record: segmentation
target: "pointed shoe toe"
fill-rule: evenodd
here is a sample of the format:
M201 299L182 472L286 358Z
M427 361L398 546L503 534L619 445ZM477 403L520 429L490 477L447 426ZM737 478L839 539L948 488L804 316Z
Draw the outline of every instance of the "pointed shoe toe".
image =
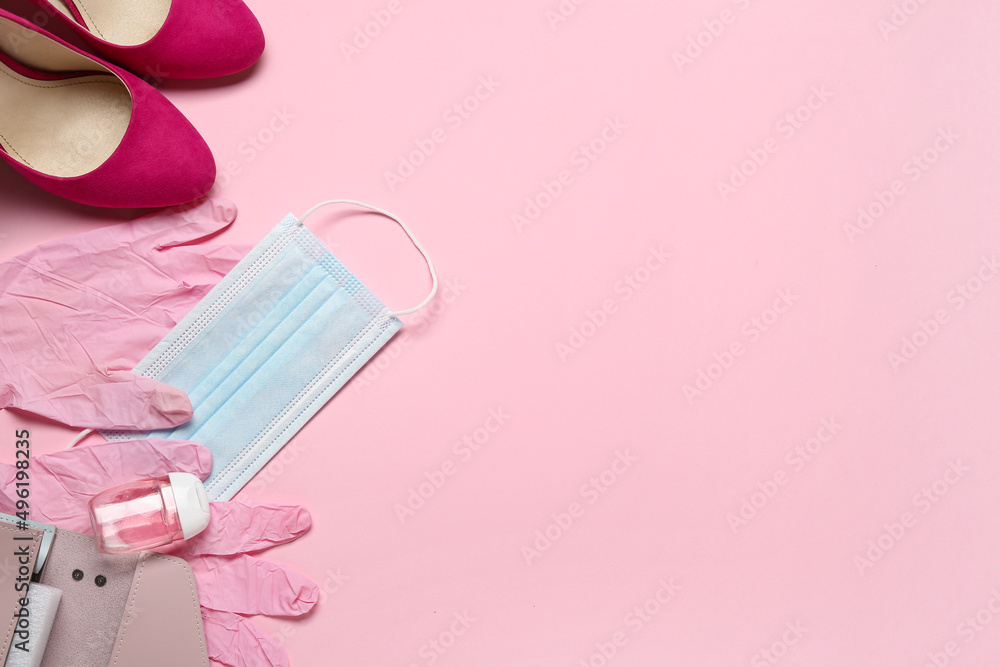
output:
M135 0L137 7L127 14L115 10L114 4L82 0L63 0L59 3L46 0L31 0L57 20L71 28L91 47L107 59L148 79L191 79L220 77L243 71L257 62L264 50L265 40L260 24L248 6L241 0Z
M197 131L167 99L145 82L123 70L88 55L10 13L0 10L0 158L31 182L57 196L92 206L141 208L169 206L193 201L212 188L216 168L210 149Z
M78 202L96 206L122 208L147 208L171 206L190 202L206 194L213 186L216 175L216 166L210 149L197 131L177 109L157 91L143 82L133 77L135 85L130 87L133 100L133 108L128 128L114 153L98 168L78 178L48 179L47 184L36 181L38 185Z

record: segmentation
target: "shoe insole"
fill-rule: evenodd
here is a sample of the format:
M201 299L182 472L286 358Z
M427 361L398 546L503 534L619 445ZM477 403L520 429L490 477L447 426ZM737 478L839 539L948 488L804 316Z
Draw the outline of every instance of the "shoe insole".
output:
M173 0L50 0L51 4L58 10L76 21L70 4L77 9L87 29L96 36L113 44L124 46L134 46L147 42L158 32L165 22Z
M118 147L130 122L132 107L131 97L123 82L112 74L98 74L51 80L34 79L16 72L0 60L0 145L9 155L23 164L47 175L61 177L75 177L89 173L104 163Z

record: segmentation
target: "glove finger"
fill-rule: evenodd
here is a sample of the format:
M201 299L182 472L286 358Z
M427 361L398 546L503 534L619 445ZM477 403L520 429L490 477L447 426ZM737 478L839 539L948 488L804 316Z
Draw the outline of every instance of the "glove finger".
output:
M139 479L163 476L170 472L190 472L204 479L211 472L212 460L210 451L202 445L191 442L149 439L143 440L102 443L33 457L31 463L31 518L40 521L78 532L91 533L91 528L87 504L94 495L113 486ZM10 465L3 465L0 469L0 482L6 498L12 498L17 469Z
M12 406L49 418L71 427L103 429L147 431L179 425L189 420L192 414L192 405L183 391L148 378L142 377L127 371L111 371L103 374L95 370L89 373L78 373L61 379L65 381L55 386L38 383L30 394L24 395L15 392L10 402Z
M196 245L171 248L161 258L156 274L144 274L144 280L138 285L131 283L139 293L135 296L117 294L118 301L128 299L135 308L134 312L122 313L121 318L128 318L127 326L121 334L125 339L120 349L137 352L139 354L123 356L133 360L126 368L131 369L162 337L209 293L212 288L239 263L252 247L244 244ZM136 321L151 324L137 328ZM152 337L152 343L145 342Z
M299 616L309 612L319 599L319 589L315 582L301 574L283 565L246 555L233 556L207 556L193 559L189 562L195 574L201 606L212 609L248 615L262 614L269 616Z
M227 227L235 220L237 212L236 206L230 200L219 198L201 200L197 203L167 209L136 220L132 222L133 248L136 253L143 255L150 255L151 251L191 243L209 236Z
M86 409L93 406L95 420L90 423L79 423L73 425L84 427L144 431L174 427L190 420L193 410L189 398L182 390L127 371L113 371L105 375L92 376L94 381L82 389L87 400L76 399L77 406Z
M219 244L215 245L197 245L174 247L169 250L169 266L164 269L188 286L206 285L212 287L249 253L253 246L248 244Z
M207 555L232 555L256 552L274 546L294 541L310 529L312 524L311 515L305 508L293 505L251 504L235 501L211 503L212 518L209 525L201 534L176 546L168 553L186 559Z
M203 608L201 610L209 657L212 664L227 667L290 667L288 655L284 648L273 636L243 617L227 612Z
M94 365L104 368L111 355L133 360L130 365L117 367L129 371L246 253L242 246L193 245L173 248L144 257L135 254L128 223L98 230L106 239L95 239L90 231L50 245L44 254L38 251L35 257L19 257L0 264L0 358L8 362L8 376L12 382L29 373L32 367L51 381L52 369L62 372L89 356L98 358Z

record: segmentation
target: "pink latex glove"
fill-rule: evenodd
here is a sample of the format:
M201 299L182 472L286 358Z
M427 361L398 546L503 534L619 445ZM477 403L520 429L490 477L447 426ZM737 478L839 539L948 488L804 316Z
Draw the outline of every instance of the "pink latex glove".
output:
M244 617L243 615L298 616L309 612L320 597L316 583L286 567L249 555L296 539L311 528L311 516L301 507L228 501L211 503L211 519L207 529L192 539L157 550L187 560L196 576L209 656L213 665L229 667L289 667L288 654L277 640ZM206 479L211 469L211 452L200 444L190 442L152 439L103 443L32 457L30 468L31 494L31 519L81 533L92 534L87 503L96 494L108 488L139 479L163 476L170 472L189 472ZM0 463L0 512L15 514L16 467Z
M164 211L130 222L85 232L47 243L0 264L0 408L16 407L74 427L147 430L175 426L191 418L191 404L183 391L131 373L131 368L247 253L247 247L224 245L189 245L227 227L236 217L236 207L229 201L216 199Z

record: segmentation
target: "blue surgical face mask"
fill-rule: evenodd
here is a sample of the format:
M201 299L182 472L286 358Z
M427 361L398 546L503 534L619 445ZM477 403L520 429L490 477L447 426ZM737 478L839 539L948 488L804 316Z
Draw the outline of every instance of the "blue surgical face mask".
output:
M429 257L403 223L383 210L349 200L333 200L312 208L299 220L290 214L258 245L135 367L135 372L186 391L194 408L193 419L178 428L142 433L115 431L102 433L109 441L151 437L200 442L213 452L213 471L204 484L211 500L228 500L244 486L295 434L403 325L396 316L416 311L426 305L437 291L437 279ZM302 223L318 207L336 203L354 204L396 219L427 261L433 281L432 293L416 308L391 313Z

